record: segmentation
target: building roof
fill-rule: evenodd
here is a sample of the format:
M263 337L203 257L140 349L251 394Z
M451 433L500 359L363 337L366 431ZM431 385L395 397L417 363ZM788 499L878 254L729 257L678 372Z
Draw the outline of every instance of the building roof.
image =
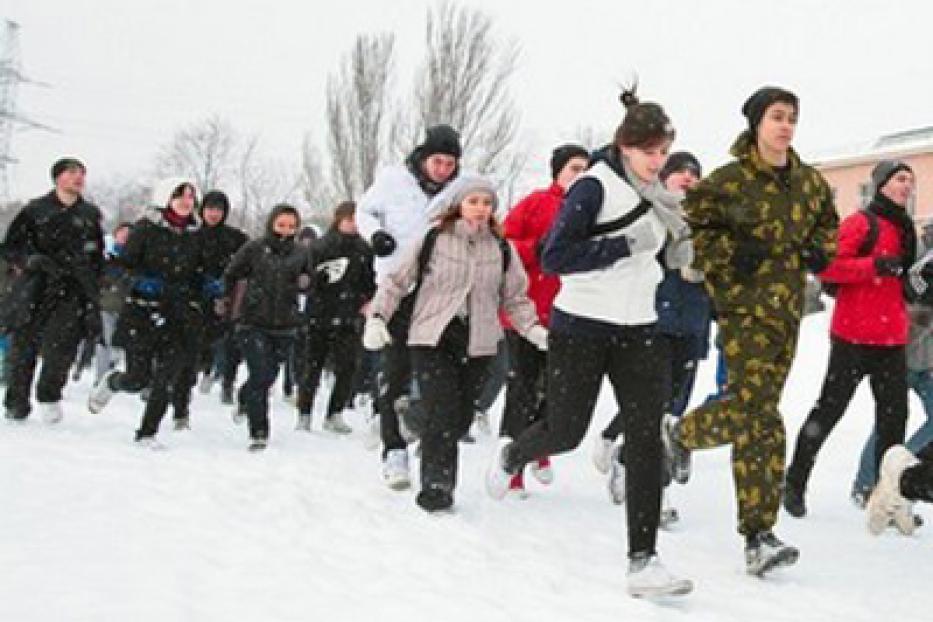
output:
M872 163L882 159L900 158L925 153L933 153L933 125L884 135L873 141L855 144L830 152L819 154L813 158L814 165L821 169L825 169L867 163Z

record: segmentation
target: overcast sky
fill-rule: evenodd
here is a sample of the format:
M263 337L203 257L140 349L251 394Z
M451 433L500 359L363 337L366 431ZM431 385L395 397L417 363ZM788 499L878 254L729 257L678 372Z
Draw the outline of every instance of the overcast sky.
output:
M661 102L679 130L675 148L694 150L708 166L723 161L733 138L743 127L739 106L754 89L765 84L785 85L801 97L801 119L795 146L806 156L892 132L933 124L933 3L923 0L784 0L637 0L472 0L467 3L492 13L502 34L517 39L522 51L512 90L523 116L523 137L541 174L551 146L573 137L577 126L591 126L609 136L621 118L617 85L637 71L643 99ZM0 16L18 21L24 72L51 88L20 87L20 111L61 130L59 134L19 131L14 137L15 193L26 198L47 190L49 163L64 153L84 158L92 178L120 173L137 174L148 180L154 154L179 126L217 111L243 131L260 131L265 152L295 163L302 135L309 128L322 138L323 96L326 77L359 32L393 31L399 36L398 83L401 91L419 58L427 0L256 1L252 0L0 0Z

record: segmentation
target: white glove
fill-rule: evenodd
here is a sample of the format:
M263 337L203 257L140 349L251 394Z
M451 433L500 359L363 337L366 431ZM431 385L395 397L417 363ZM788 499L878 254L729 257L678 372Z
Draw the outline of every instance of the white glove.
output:
M363 333L363 344L365 349L375 351L383 348L392 342L392 339L385 322L381 317L373 316L366 320Z
M524 336L526 340L527 340L542 351L547 351L548 341L548 335L549 331L541 325L535 324L537 325L532 326Z

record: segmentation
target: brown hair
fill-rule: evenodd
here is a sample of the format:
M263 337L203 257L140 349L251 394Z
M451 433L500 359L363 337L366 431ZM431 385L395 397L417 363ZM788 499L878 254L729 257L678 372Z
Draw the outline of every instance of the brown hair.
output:
M438 221L438 228L444 231L451 231L456 223L461 217L460 205L457 205L442 216ZM503 237L504 233L501 225L498 221L495 216L491 214L488 220L488 225L491 232L498 237Z
M659 104L650 102L642 103L636 95L637 85L637 80L632 86L624 89L620 96L620 100L626 109L625 117L616 130L613 141L616 147L633 147L645 149L655 147L674 139L676 134L669 118Z
M347 200L349 201L344 201L338 204L334 211L332 226L336 228L343 220L354 217L356 209L356 202Z

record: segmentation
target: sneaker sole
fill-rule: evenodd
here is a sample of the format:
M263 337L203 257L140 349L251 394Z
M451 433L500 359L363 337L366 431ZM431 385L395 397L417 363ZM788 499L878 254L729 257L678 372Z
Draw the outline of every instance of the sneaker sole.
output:
M783 550L768 560L759 568L754 570L750 570L749 574L753 575L759 578L763 578L767 573L778 568L790 566L796 564L799 558L799 552L797 549L789 548Z
M681 580L672 585L662 588L644 588L636 590L631 589L627 591L632 598L656 598L668 596L681 596L686 595L692 592L694 588L693 582L689 580Z
M386 483L389 488L395 491L402 491L406 490L410 488L411 484L410 480L386 480Z

